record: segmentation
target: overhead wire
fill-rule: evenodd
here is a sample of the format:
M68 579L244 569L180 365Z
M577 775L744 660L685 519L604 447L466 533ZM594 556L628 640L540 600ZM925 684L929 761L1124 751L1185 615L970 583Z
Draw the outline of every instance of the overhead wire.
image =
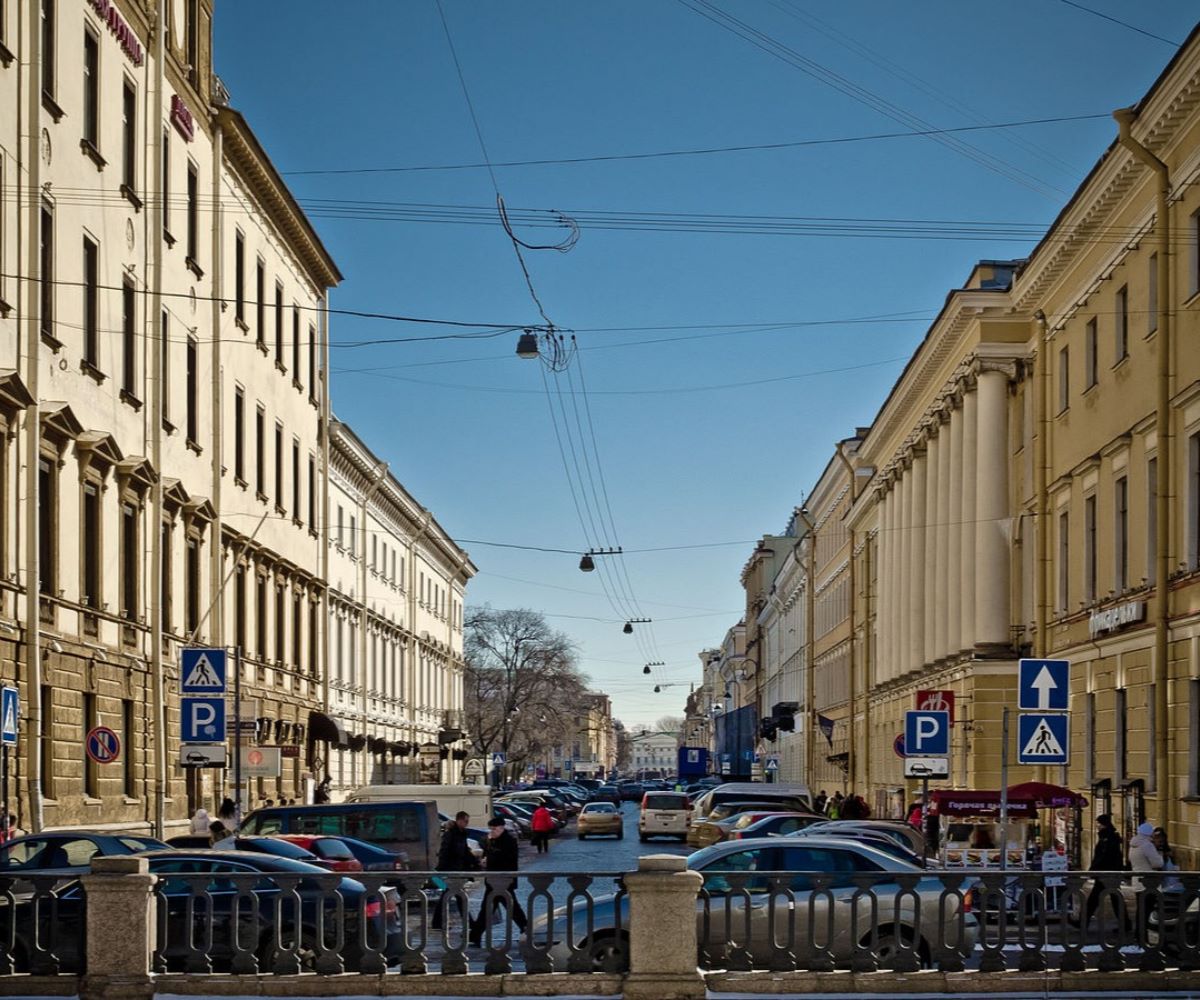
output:
M1151 32L1138 26L1080 3L1075 0L1058 0L1063 4L1116 24L1141 35L1163 42L1177 49L1182 43Z

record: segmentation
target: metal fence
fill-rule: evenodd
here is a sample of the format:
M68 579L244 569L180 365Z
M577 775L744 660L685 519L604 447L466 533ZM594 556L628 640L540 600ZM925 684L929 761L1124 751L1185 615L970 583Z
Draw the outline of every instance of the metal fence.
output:
M421 974L624 971L628 964L628 921L622 873L500 875L473 873L406 873L327 875L163 872L155 888L158 947L152 964L155 973L336 974L343 972Z
M904 873L731 872L707 875L697 903L700 966L706 970L835 970L910 972L929 967L944 971L1113 971L1130 968L1151 972L1169 968L1200 969L1200 875L1177 873L1148 875L978 871L957 870Z
M0 975L22 974L45 975L82 974L85 970L86 900L82 886L76 878L44 874L23 874L19 876L0 876Z

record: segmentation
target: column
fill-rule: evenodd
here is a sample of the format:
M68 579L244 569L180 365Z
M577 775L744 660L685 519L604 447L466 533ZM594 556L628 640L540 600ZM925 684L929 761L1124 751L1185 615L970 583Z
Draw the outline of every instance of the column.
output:
M976 540L976 641L980 644L1009 646L1009 586L1007 437L1007 372L1004 364L990 364L985 361L979 365L977 431L978 476L976 500L977 521Z
M699 943L695 916L699 891L703 881L700 873L687 870L685 859L669 855L648 855L640 858L638 870L624 876L629 902L629 972L623 985L623 993L627 1000L656 1000L663 997L699 999L705 997L705 984L697 970L696 956Z
M888 564L884 557L884 548L887 536L886 526L892 510L894 494L890 488L885 488L878 493L877 508L876 580L875 627L880 640L875 645L876 676L882 680L886 675L891 653L890 646L884 640L884 625L888 619L890 604L892 597L887 576Z
M953 657L963 649L961 613L963 579L961 575L962 531L963 514L962 510L963 448L961 399L955 399L950 413L949 430L950 452L948 479L949 492L948 543L948 598L946 610L947 624L947 653Z
M912 465L900 469L900 504L899 515L896 519L896 590L896 651L894 676L898 677L908 669L908 654L912 636L912 532L908 523L908 517L912 512Z
M905 543L908 587L908 644L907 669L916 669L924 662L925 606L925 515L927 492L927 470L928 458L925 448L914 451L911 469L910 500Z
M938 416L940 421L938 461L937 519L935 552L936 558L935 620L936 626L935 652L937 660L946 657L950 652L948 637L949 582L950 576L949 545L951 516L949 503L951 486L950 475L951 443L947 416L944 412Z
M877 570L881 580L885 580L888 593L887 609L879 630L879 646L886 649L883 661L885 665L882 679L889 679L898 673L900 654L897 606L900 597L897 587L898 538L896 529L899 519L901 495L898 481L893 480L888 495L888 504L880 538L881 563Z
M917 515L923 518L925 527L923 548L924 566L924 632L923 653L917 666L932 663L936 658L936 622L941 610L937 602L937 564L935 547L937 535L938 515L937 499L940 485L939 478L940 454L943 442L936 434L936 423L931 429L932 435L929 440L926 467L926 490L924 512Z
M961 584L960 630L962 648L970 650L975 644L975 589L976 475L978 460L976 448L977 413L977 395L973 383L965 388L962 404L962 415L961 538L960 576Z

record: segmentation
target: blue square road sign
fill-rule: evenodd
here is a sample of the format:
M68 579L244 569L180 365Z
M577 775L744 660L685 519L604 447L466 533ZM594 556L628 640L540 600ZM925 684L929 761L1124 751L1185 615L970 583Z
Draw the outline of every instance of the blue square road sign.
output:
M213 695L222 695L226 692L227 666L227 657L225 649L213 648L189 648L180 651L180 690L182 694Z
M220 697L211 698L185 697L181 699L181 726L180 737L182 743L223 743L226 739L226 712L224 699Z
M1021 711L1044 712L1066 712L1069 707L1069 687L1070 661L1061 659L1020 659L1019 664L1019 686L1018 707Z
M949 755L950 727L948 711L937 711L913 710L905 713L905 736L904 743L906 756L929 757L944 757Z
M1021 713L1018 718L1018 763L1037 765L1066 765L1069 760L1069 716L1064 714Z
M7 686L0 689L0 744L7 746L13 746L17 745L19 726L19 694L17 688Z

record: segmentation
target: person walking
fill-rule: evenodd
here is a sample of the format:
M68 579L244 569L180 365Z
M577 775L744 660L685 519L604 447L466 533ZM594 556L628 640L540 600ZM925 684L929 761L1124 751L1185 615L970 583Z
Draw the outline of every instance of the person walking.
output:
M521 933L525 933L528 922L527 917L516 896L518 881L515 877L511 879L487 879L483 898L478 913L470 922L469 941L472 946L479 946L484 935L490 927L496 910L503 904ZM495 816L488 823L488 837L483 846L485 871L490 872L516 873L519 867L519 846L517 840L508 832L504 819ZM509 892L508 898L502 896L503 892Z
M436 871L456 873L480 871L480 864L471 849L467 829L470 817L466 811L459 811L455 816L453 821L447 823L443 830L436 866ZM431 925L435 929L439 929L443 926L447 904L447 899L451 894L449 887L443 882L441 896L437 905ZM462 902L456 895L454 900L457 911L462 914Z
M1180 867L1175 858L1173 849L1169 843L1165 829L1161 827L1156 827L1151 836L1152 842L1163 859L1162 871L1167 872L1179 872ZM1177 876L1171 875L1163 877L1161 887L1161 892L1177 893L1183 890L1182 880Z
M555 827L553 816L543 802L535 810L531 819L531 825L534 843L538 853L549 853L549 838Z
M1117 832L1109 814L1102 814L1097 817L1097 838L1089 871L1094 872L1119 872L1124 870L1124 859L1122 849L1122 838ZM1084 927L1089 924L1106 893L1106 889L1101 881L1097 878L1088 897Z
M218 821L212 821L207 831L209 839L209 847L215 847L232 835L222 822Z
M197 836L203 836L208 834L212 821L207 810L203 807L198 807L191 820L190 829L191 834Z
M314 800L315 804L328 804L331 800L331 776L327 774L314 791Z
M827 817L831 820L836 820L842 818L842 810L844 797L840 791L835 791L834 795L828 802L825 810Z
M814 811L819 814L824 814L828 800L828 796L825 790L821 790L814 801Z
M1144 822L1137 827L1135 835L1131 838L1129 846L1129 862L1130 870L1134 872L1149 872L1162 870L1164 865L1164 858L1153 842L1154 826L1151 822ZM1141 887L1141 880L1135 880L1136 886Z
M237 825L237 808L232 798L226 797L222 801L218 811L218 819L226 828L231 833L236 831Z

